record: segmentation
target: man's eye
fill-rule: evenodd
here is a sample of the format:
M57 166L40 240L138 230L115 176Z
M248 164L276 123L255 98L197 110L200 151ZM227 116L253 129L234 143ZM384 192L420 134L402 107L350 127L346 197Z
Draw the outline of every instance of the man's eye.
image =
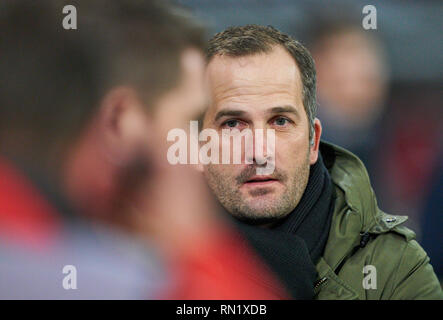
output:
M279 118L274 119L273 123L278 126L283 126L289 123L289 120L287 118L281 117L277 117Z
M238 120L228 120L226 121L221 125L224 126L231 128L234 128L238 126L239 122Z

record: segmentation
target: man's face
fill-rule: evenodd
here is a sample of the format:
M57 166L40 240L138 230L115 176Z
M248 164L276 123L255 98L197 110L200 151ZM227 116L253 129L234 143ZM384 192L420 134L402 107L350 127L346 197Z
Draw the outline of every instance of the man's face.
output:
M387 76L383 58L380 54L377 45L373 43L361 31L350 31L345 33L332 36L323 41L315 50L317 65L317 76L319 87L319 96L326 102L324 105L329 113L338 114L345 124L351 127L364 125L374 120L381 110L387 87Z
M257 129L275 129L275 152L272 157L276 167L272 174L258 177L256 171L258 163L248 164L244 161L240 164L209 164L204 166L204 173L209 185L223 206L234 216L252 223L262 223L271 222L287 215L296 207L305 189L309 174L309 166L317 160L316 155L310 155L309 132L309 124L302 100L302 83L299 70L293 58L282 47L276 47L270 52L240 57L214 56L208 65L206 75L211 92L211 104L204 120L204 127L214 129L221 135L222 129ZM263 143L263 154L266 154L266 145ZM254 149L256 146L256 139L254 139Z
M142 163L152 165L152 156L164 160L166 152L167 143L166 136L169 129L189 127L189 120L204 109L206 105L207 92L204 86L204 74L205 62L203 54L198 50L190 48L184 51L181 56L181 67L180 78L177 85L161 95L153 109L157 111L150 117L146 111L147 107L139 98L139 94L132 88L122 87L114 88L103 98L102 107L77 144L73 147L66 165L64 176L67 193L84 211L89 210L95 215L101 214L106 215L111 211L110 205L114 203L119 196L116 192L121 189L127 191L128 187L121 187L120 176L126 176L122 172L132 172L132 166Z

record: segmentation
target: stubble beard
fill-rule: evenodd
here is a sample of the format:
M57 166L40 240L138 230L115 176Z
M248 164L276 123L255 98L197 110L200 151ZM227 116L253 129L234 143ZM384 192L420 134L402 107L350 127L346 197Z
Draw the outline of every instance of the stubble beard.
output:
M252 165L243 172L237 177L228 179L211 165L208 165L205 175L210 188L224 208L232 215L236 218L246 223L253 225L260 225L271 224L282 219L292 212L298 204L304 192L308 181L310 168L309 163L309 153L302 165L296 169L295 175L292 179L285 173L276 169L274 173L280 182L284 184L286 188L276 199L271 200L262 198L272 191L271 188L262 188L249 192L249 196L254 198L246 200L239 189L241 186L242 176L248 175L248 171L255 170L256 166Z

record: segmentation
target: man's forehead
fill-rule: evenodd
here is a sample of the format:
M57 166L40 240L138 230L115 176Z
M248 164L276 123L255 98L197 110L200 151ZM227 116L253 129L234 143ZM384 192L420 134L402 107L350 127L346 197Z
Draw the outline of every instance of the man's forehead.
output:
M208 64L207 73L211 82L226 82L239 81L243 80L247 81L270 80L283 82L299 80L299 71L294 59L286 50L280 47L275 47L273 50L265 53L259 53L243 56L236 57L225 55L215 55Z
M238 100L247 99L254 99L258 100L276 97L284 98L287 101L300 101L302 90L302 84L300 74L294 59L284 48L277 47L270 52L238 57L224 56L218 55L213 57L208 65L206 75L210 90L212 100L211 107L217 108L228 103L234 103Z

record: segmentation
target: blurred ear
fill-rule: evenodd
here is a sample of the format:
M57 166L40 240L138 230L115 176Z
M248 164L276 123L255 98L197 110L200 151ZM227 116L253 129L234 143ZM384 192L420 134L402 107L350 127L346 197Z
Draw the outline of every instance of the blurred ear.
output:
M310 156L309 154L310 165L315 164L318 158L319 147L322 130L321 121L317 118L315 118L314 123L314 131L313 144L310 144Z
M134 89L123 87L119 87L111 90L103 98L99 115L99 125L101 142L106 149L106 151L112 158L115 161L124 163L130 159L137 150L137 148L149 135L150 128L148 116Z

